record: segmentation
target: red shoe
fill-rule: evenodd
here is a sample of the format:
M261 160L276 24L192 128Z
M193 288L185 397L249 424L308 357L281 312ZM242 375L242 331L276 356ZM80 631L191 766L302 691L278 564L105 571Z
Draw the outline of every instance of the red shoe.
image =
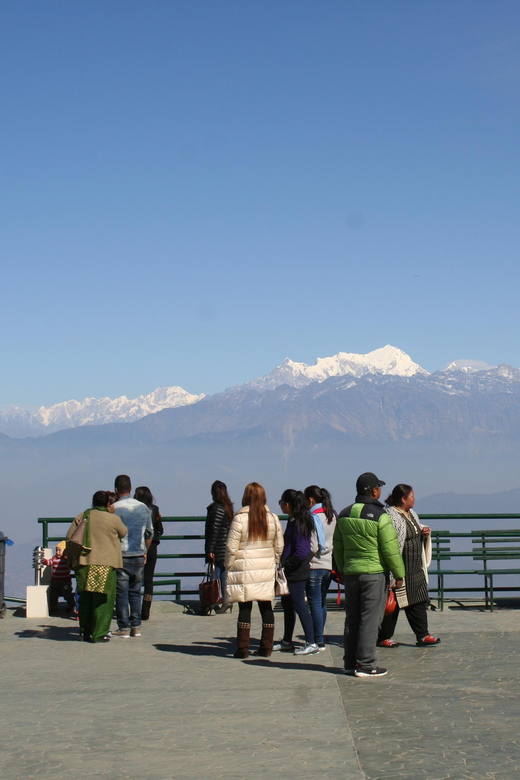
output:
M437 638L429 634L422 639L416 642L416 646L422 647L435 645L441 642L440 638Z
M399 643L390 638L381 641L377 643L378 648L379 647L388 648L390 649L399 647Z

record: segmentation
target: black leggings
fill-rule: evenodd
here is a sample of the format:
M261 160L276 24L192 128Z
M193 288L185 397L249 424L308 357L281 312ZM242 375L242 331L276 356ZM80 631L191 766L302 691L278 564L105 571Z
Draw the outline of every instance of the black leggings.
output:
M312 618L305 601L305 593L307 581L303 580L304 581L288 582L289 594L281 597L281 601L284 613L284 632L283 641L292 643L297 613L304 631L306 642L313 644L315 643L314 628Z
M157 543L152 542L147 552L147 559L144 568L144 594L151 596L153 595L153 584L154 572L157 560Z
M262 623L271 625L274 624L274 614L271 601L257 601L262 618ZM239 609L238 622L249 624L251 623L252 601L247 602L239 602Z
M430 602L419 602L421 603L411 605L403 609L405 613L412 631L415 633L418 641L422 640L428 633L428 629L427 610ZM384 617L382 624L379 630L378 642L392 638L394 633L400 610L397 604L395 611L391 614Z

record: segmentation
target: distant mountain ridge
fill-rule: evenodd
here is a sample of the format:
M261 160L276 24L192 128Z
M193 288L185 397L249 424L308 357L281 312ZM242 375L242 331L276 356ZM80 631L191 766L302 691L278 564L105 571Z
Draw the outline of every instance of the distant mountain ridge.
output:
M351 433L358 428L366 436L397 437L402 436L440 436L442 431L450 438L458 431L507 431L507 421L497 419L508 404L507 395L517 396L520 391L520 370L507 365L482 369L478 361L455 361L444 370L430 374L398 348L388 345L363 355L341 352L331 357L318 359L311 365L286 359L268 374L211 396L191 394L180 387L161 388L132 400L125 397L66 401L47 408L41 407L35 415L16 407L0 415L0 432L13 438L40 437L66 429L136 422L163 413L188 407L193 410L172 418L183 432L173 436L213 433L232 430L236 421L240 430L251 429L276 404L276 416L285 417L284 404L292 417L292 431L316 418L316 409L321 408L321 423L328 419L332 429ZM448 411L442 396L457 396L457 410L453 403ZM144 423L151 429L165 426L163 417L157 422ZM302 420L296 421L296 408L305 409ZM374 414L366 420L366 409L374 404ZM332 418L323 405L336 410ZM516 412L509 412L516 421Z
M299 446L312 449L317 443L339 438L346 442L442 442L446 443L463 442L477 451L488 442L517 440L520 435L520 371L501 365L497 369L471 374L455 372L436 372L430 375L396 376L368 373L360 377L344 376L333 377L298 388L285 385L262 391L246 387L231 393L207 397L197 404L182 408L167 410L134 423L135 434L162 441L226 434L236 437L251 433L282 446L288 452Z
M88 398L82 401L72 400L59 403L47 408L42 406L34 416L25 410L15 407L0 415L0 431L15 438L44 435L68 428L122 422L132 422L167 408L173 408L198 402L203 398L205 394L197 395L191 394L179 386L159 388L147 395L142 395L135 399L128 399L125 395L115 399L105 398L100 399Z
M42 406L35 415L15 406L0 415L0 432L15 438L41 436L64 429L92 425L127 422L132 422L160 411L196 403L206 397L205 394L193 395L179 386L160 388L149 394L131 400L124 396L115 399L105 398L87 398L82 401L72 400L59 403L47 408ZM400 349L388 345L363 355L342 352L327 358L318 358L315 365L294 362L288 358L268 375L226 390L224 394L250 389L267 390L286 384L292 387L303 387L313 382L323 382L327 377L348 375L358 377L368 373L381 373L390 375L411 376L417 374L427 375L426 371L412 361L410 357Z

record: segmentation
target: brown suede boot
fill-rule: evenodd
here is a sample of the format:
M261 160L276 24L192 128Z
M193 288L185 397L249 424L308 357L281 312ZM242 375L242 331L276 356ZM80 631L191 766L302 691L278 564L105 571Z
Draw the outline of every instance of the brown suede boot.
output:
M262 631L259 648L254 654L254 655L267 658L271 656L274 642L274 624L262 624Z
M237 648L234 654L234 657L243 659L248 658L249 654L250 629L251 624L238 622L237 625Z

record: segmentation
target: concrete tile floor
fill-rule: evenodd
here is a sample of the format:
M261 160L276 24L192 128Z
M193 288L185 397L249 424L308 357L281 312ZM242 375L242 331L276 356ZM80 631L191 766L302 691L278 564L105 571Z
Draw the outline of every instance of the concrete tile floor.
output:
M329 645L325 652L305 658L275 653L272 658L241 661L231 658L237 615L228 614L206 617L178 613L173 605L154 603L151 620L143 625L143 636L94 645L78 642L78 624L62 616L41 620L16 617L12 609L0 624L0 658L2 667L0 779L7 780L110 778L114 780L255 780L263 778L403 779L510 780L520 773L520 686L517 656L520 637L519 610L448 609L442 613L431 613L430 629L443 638L439 647L417 648L404 616L400 616L396 638L404 643L396 650L379 650L379 663L390 668L387 677L369 680L342 676L342 612L328 614ZM259 613L254 616L252 637L260 636ZM281 635L282 615L276 612L277 636Z

